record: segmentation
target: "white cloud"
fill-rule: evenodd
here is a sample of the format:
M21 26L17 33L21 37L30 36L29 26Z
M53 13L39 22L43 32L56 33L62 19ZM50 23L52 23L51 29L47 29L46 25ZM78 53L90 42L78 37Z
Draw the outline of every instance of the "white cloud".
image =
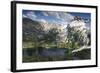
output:
M59 19L60 19L59 12L55 12L53 13L56 18Z
M27 18L27 17L24 13L22 17Z
M61 24L66 25L73 19L74 19L74 15L73 17L70 13L57 11L42 11L41 13L45 16L50 17L48 16L53 16L55 19L50 23L54 22L53 23L57 24ZM29 18L33 20L41 21L42 22L47 23L48 21L43 18L39 19L38 18L35 12L33 11L29 11L31 12L27 12L27 14L24 14L23 17L25 17ZM54 20L57 19L59 20Z
M41 13L45 16L53 16L57 18L59 18L59 16L58 12L50 11L45 11Z
M44 12L43 10L42 14L45 16L50 16L46 13L48 12Z
M70 20L71 20L75 17L70 14L66 12L61 12L60 11L59 16L61 20L66 22L70 22Z
M52 11L48 11L46 12L42 12L44 16L52 16L56 18L57 19L59 19L65 22L68 22L74 18L75 17L70 14L66 12L60 12L56 11L58 12L54 11L56 12Z
M26 15L28 18L33 19L33 20L37 18L36 14L35 13L31 11L32 12L28 12Z
M44 23L46 23L48 22L44 19L40 19L38 20Z
M68 13L66 13L66 19L67 17L66 21L68 18L70 20L74 19L74 16Z

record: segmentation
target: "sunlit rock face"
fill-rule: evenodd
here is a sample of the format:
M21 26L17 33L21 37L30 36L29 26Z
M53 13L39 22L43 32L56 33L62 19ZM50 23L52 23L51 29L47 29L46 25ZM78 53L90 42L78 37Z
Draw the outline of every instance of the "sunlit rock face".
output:
M46 22L46 23L41 22L41 24L40 22L41 26L45 29L43 29L47 34L50 30L55 29L56 29L58 33L58 35L56 35L60 38L58 39L57 37L56 41L61 42L65 42L65 41L67 38L67 29L66 31L67 23L66 25L62 24L51 24Z
M48 33L51 29L57 29L57 32L59 32L58 37L59 35L59 40L57 37L57 41L60 42L65 42L67 39L68 34L68 30L67 27L73 28L74 29L73 32L81 31L83 38L84 36L83 41L84 43L88 43L87 34L87 29L85 21L81 18L79 17L74 17L74 19L70 22L66 24L52 24L45 22L41 22L40 25L41 23L41 27L42 25L44 29L43 30Z
M74 20L76 21L72 21L69 26L70 27L75 29L76 30L82 30L86 28L85 26L85 22L84 21L80 21Z
M81 35L79 39L80 40L82 40L80 41L84 43L84 45L88 44L89 40L87 36L88 35L87 31L88 32L85 21L80 17L75 17L74 20L73 20L68 24L67 28L71 28L71 30L69 30L73 33L77 32L81 33L78 35ZM70 34L70 33L69 32L69 34ZM74 37L74 36L73 35L73 37Z
M75 18L74 16L74 20L71 20L73 21L69 23L69 27L72 28L74 28L77 32L77 30L84 31L82 30L86 29L86 24L84 20L80 17L76 16Z

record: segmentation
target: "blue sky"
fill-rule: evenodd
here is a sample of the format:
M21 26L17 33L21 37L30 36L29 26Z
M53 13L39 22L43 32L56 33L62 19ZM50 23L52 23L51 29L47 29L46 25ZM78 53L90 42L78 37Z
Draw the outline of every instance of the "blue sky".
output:
M68 12L72 15L75 16L79 16L85 19L90 19L91 18L91 14L89 13L81 13L77 12L79 13L75 12Z
M86 13L72 12L58 12L54 11L56 12L52 11L54 12L48 11L43 11L29 10L23 10L23 14L22 12L23 17L27 17L31 19L41 21L50 23L63 24L67 24L67 22L68 22L74 18L74 16L79 16L85 19L90 20L91 20L91 14L90 13Z

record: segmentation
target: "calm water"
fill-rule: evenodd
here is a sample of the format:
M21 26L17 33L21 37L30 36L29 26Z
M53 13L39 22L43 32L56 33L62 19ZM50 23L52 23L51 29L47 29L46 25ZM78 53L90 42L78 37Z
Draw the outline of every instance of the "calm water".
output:
M91 55L90 50L84 50L81 52L71 53L71 51L69 51L69 50L65 48L61 48L57 49L58 48L46 49L40 49L36 50L38 49L26 48L28 49L24 49L23 52L23 62L32 62L45 61L54 61L67 60L77 60L90 59Z

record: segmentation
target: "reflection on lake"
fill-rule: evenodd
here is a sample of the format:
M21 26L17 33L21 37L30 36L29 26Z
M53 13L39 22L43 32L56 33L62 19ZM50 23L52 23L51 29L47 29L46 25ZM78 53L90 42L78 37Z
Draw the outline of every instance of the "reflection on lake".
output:
M72 50L70 50L66 48L52 48L48 49L40 48L36 49L30 48L24 48L23 51L23 62L36 62L51 61L57 61L72 60L81 60L90 59L91 56L90 49L85 49L81 51L75 52L72 53Z

